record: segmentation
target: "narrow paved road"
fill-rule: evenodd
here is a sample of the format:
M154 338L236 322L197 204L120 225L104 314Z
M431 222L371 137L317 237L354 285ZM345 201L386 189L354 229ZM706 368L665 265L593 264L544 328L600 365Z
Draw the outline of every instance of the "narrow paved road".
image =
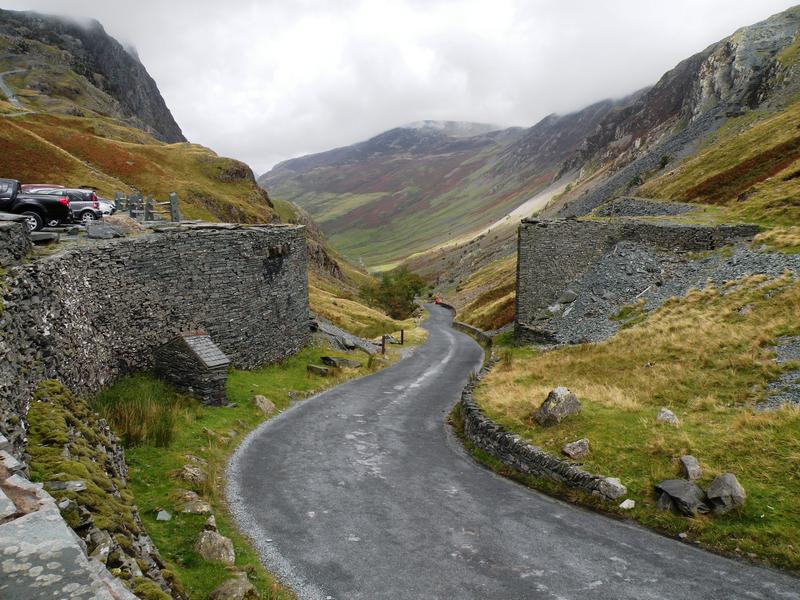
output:
M480 364L481 350L470 338L449 329L450 313L435 306L426 325L431 337L411 357L375 375L345 384L306 401L265 423L248 438L234 456L229 470L228 497L241 528L252 536L267 567L295 589L301 599L609 599L674 599L679 600L800 599L800 580L776 572L737 563L660 536L642 528L614 520L562 503L503 479L475 464L448 432L445 420L470 372Z

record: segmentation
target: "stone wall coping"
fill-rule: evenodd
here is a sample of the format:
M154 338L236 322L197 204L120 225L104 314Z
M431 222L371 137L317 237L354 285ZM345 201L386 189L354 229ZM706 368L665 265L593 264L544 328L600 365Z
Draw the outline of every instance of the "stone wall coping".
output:
M663 218L660 220L645 220L635 217L612 217L607 220L567 218L555 219L542 219L534 217L521 219L521 225L538 226L538 227L557 226L561 224L593 224L615 222L624 223L630 226L640 225L668 229L680 229L693 230L712 229L761 228L757 224L747 223L696 224L690 223L672 222Z

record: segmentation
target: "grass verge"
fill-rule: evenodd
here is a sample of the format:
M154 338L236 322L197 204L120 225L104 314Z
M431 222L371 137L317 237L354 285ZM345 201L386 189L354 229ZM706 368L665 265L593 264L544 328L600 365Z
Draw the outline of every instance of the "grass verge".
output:
M524 438L557 456L565 443L587 436L592 449L581 465L588 471L620 477L637 505L629 513L603 503L602 510L633 519L672 536L685 531L689 539L709 549L767 563L795 571L800 570L800 516L796 510L800 479L796 466L800 460L800 409L788 408L759 414L752 407L765 396L767 383L798 364L777 365L771 346L778 337L800 333L796 318L800 311L800 284L788 275L772 280L760 275L691 293L681 299L672 299L656 312L604 342L562 348L541 354L530 348L510 348L511 357L489 374L476 391L476 399L488 416ZM744 509L721 516L680 517L657 509L653 485L664 479L679 477L679 456L693 453L703 466L702 488L718 474L733 471L749 494ZM581 413L552 428L539 428L530 417L552 388L564 384L578 395L583 405ZM532 478L530 485L579 503L599 507L596 500L582 493L556 489L551 483ZM671 408L681 419L679 428L654 422L661 406Z
M220 533L232 539L236 555L235 570L245 571L262 598L278 600L293 598L293 594L277 582L263 567L256 552L245 536L240 533L227 509L224 497L224 472L228 459L245 435L266 419L252 401L255 394L265 395L281 412L296 398L302 398L351 378L368 374L366 355L334 352L326 348L311 346L282 362L251 371L231 370L228 382L228 398L237 405L229 408L205 406L192 399L178 395L170 388L142 374L121 380L98 397L95 406L133 443L126 450L129 473L128 485L140 510L142 521L171 570L175 572L191 598L203 599L233 573L223 565L202 560L193 549L207 516L183 514L177 510L176 499L181 489L192 489L210 503ZM321 355L345 356L365 360L363 368L339 371L332 378L307 374L307 363L318 363ZM150 428L131 425L128 421L142 415L148 420L165 412L172 412L174 419L172 438L166 447L159 447L158 438L149 434ZM186 464L200 465L207 477L204 483L193 485L176 478L174 474ZM168 510L173 515L171 521L161 522L155 520L158 509ZM133 434L143 429L146 433L137 436Z

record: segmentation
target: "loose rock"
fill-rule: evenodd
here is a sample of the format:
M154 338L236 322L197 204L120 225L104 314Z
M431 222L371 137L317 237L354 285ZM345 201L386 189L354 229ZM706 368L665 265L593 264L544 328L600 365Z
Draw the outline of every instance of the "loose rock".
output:
M699 480L702 476L702 470L699 463L695 457L691 455L685 455L680 458L683 474L685 478L692 481Z
M662 407L656 419L656 423L666 423L676 427L679 425L679 421L676 415L670 410Z
M307 371L312 374L324 377L331 375L330 369L326 367L312 364L307 364Z
M550 426L558 424L565 418L570 415L577 414L581 409L581 405L575 394L571 392L565 387L557 387L549 393L548 397L534 414L534 418L539 425L546 426Z
M207 520L204 525L204 529L210 531L217 531L217 527L215 517L214 515L211 515Z
M708 489L708 497L712 504L715 514L724 514L735 508L740 508L744 505L746 498L746 493L744 489L738 481L734 474L730 473L726 473L716 477L712 482Z
M220 562L229 565L233 565L235 561L235 555L232 543L230 539L214 531L203 530L194 548L204 560Z
M692 482L682 479L664 480L656 486L656 491L659 495L657 506L663 510L672 510L686 516L695 516L699 513L703 514L708 513L710 509L707 503L708 499L702 489Z
M171 513L165 510L159 510L156 516L156 521L164 522L169 521L170 521L172 517Z
M320 359L324 365L336 368L351 368L356 369L361 367L362 363L351 359L338 357L326 356L322 356Z
M630 510L634 508L636 504L634 500L630 499L626 499L618 506L622 509L625 510Z
M179 477L187 482L195 484L201 484L206 481L207 475L198 467L186 464L180 471Z
M242 573L235 578L227 580L212 592L209 596L209 600L257 600L259 597L255 588L247 579L246 574Z
M589 440L585 438L569 443L562 448L562 452L569 457L573 459L577 459L586 456L589 452Z
M266 416L268 416L274 412L275 412L276 408L273 402L272 402L263 395L257 395L253 397L253 402L258 409Z
M600 482L598 489L601 495L610 500L615 500L627 494L627 488L622 484L618 478L607 477Z

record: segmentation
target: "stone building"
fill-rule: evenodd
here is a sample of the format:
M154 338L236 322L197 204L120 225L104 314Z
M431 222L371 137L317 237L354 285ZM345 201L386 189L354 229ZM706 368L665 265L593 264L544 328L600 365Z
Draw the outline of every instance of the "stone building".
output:
M179 391L196 397L206 404L223 405L227 403L226 385L230 360L218 347L204 330L182 332L170 341L155 350L154 355L154 369L156 376L168 382Z

